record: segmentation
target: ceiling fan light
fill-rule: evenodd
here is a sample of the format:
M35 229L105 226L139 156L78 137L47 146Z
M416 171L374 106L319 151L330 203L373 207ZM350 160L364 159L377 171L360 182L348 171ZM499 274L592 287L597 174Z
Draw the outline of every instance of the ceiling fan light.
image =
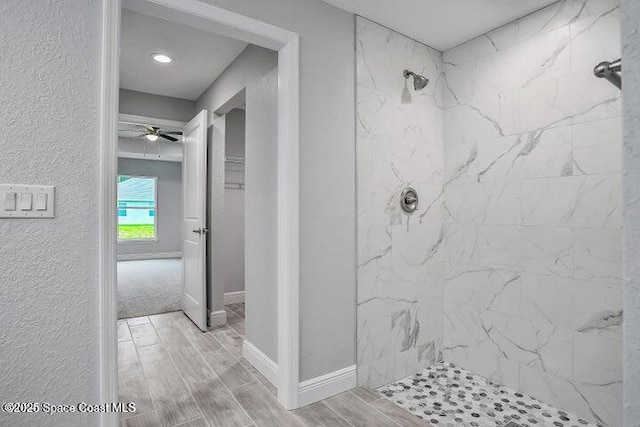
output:
M172 62L172 58L167 55L160 53L153 53L151 56L155 61L164 64L170 63Z
M151 134L147 134L146 137L149 141L154 142L158 140L158 135Z

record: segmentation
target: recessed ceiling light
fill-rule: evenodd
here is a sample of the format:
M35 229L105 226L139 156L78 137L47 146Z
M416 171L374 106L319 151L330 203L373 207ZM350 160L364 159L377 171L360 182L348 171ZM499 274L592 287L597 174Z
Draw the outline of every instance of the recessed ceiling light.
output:
M159 137L157 136L159 135L150 134L146 134L148 135L145 135L148 140L152 142L157 141Z
M153 53L151 56L156 62L163 63L163 64L170 63L172 62L172 58L164 54L158 53Z

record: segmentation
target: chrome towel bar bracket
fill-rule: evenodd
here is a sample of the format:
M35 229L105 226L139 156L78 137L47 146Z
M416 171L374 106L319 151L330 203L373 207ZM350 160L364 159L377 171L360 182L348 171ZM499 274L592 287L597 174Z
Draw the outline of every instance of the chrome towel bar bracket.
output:
M597 77L606 79L620 89L622 89L622 78L620 74L622 70L621 59L619 59L612 62L607 62L609 61L602 62L595 66L594 71L594 75Z

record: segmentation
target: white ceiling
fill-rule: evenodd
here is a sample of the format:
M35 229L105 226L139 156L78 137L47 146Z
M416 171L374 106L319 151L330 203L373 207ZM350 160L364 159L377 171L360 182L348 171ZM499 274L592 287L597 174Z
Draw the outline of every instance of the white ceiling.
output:
M322 0L349 12L358 14L410 37L441 51L451 48L559 0Z
M192 100L196 100L204 91L245 48L248 44L181 24L173 23L126 9L122 10L122 20L120 67L120 84L121 88L154 94ZM154 61L150 55L155 52L165 53L174 59L171 64L160 64Z

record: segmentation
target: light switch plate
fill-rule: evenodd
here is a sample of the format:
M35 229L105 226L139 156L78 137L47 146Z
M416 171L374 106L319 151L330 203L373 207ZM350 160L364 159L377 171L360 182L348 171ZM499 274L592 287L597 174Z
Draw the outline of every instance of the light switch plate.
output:
M55 186L11 184L0 184L0 218L53 218L55 215ZM14 210L5 210L5 204L7 200L7 193L15 193L15 201L16 205ZM46 195L46 208L37 205L38 201L43 199L42 195ZM31 203L22 203L28 201L29 198ZM28 205L29 209L23 210Z
M4 210L9 211L15 211L17 207L17 193L13 192L5 192L3 197L4 203L2 207Z

